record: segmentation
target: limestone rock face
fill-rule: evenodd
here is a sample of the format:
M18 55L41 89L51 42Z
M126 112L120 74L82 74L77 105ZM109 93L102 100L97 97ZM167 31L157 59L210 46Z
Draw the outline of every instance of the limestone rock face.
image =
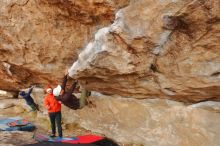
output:
M0 132L0 139L1 141L0 146L15 146L29 144L36 143L34 139L32 138L33 136L33 134L29 132L21 131L13 131L7 132L9 131L3 131L5 132Z
M211 101L187 106L181 103L165 99L146 99L140 100L117 97L112 98L112 96L96 95L93 94L93 97L90 97L90 104L82 109L78 110L71 110L63 106L62 109L62 115L64 124L70 124L77 123L82 127L93 132L103 134L110 138L111 138L120 143L127 144L132 144L148 146L218 146L220 142L220 127L218 123L220 122L220 103Z
M2 0L0 3L0 60L0 89L7 90L16 90L22 88L27 87L31 84L49 84L57 83L65 71L65 68L72 64L76 58L80 49L93 37L93 33L98 29L107 25L114 19L114 14L116 10L128 4L128 0L123 0L119 2L116 0L108 1L110 0L84 0L86 1L70 0L66 1L60 0Z
M220 127L218 123L220 122L220 104L217 102L205 102L201 104L196 104L188 106L185 106L179 102L169 101L171 100L155 99L150 99L140 100L120 98L113 98L101 96L101 98L93 100L93 107L85 107L85 108L76 112L78 116L78 123L85 128L105 135L112 138L117 141L125 144L128 143L133 143L146 146L218 146L220 142Z
M107 137L111 138L120 143L127 144L132 144L148 146L219 146L220 140L220 103L212 101L205 102L189 105L185 105L181 102L178 102L165 99L143 99L139 100L135 99L124 98L117 96L108 96L93 92L91 97L88 98L89 104L84 108L77 110L72 110L62 105L62 114L63 126L71 124L79 125L84 128L93 132L106 135ZM45 111L46 110L43 105L43 90L35 88L32 94L36 103L40 105L40 110ZM28 109L28 107L23 99L19 100L15 99L5 99L10 103L14 103L17 107L19 106L24 107L21 109ZM38 111L37 119L31 119L37 122L46 122L45 119L48 119L47 114L44 115ZM27 115L27 111L20 111L13 106L9 111L22 112ZM71 129L65 128L64 133ZM78 132L72 131L73 136ZM0 110L0 115L4 111ZM46 124L41 123L44 127Z
M117 12L115 21L111 26L100 29L95 35L94 40L90 42L80 54L77 60L69 70L71 77L80 79L82 85L88 89L101 92L107 94L118 94L124 96L138 98L155 98L153 97L167 98L187 102L196 102L206 100L220 100L220 47L219 43L220 37L220 1L216 0L162 0L158 1L150 0L139 0L137 1L131 1L129 5Z
M2 99L6 99L17 98L18 96L18 92L8 92L0 90L0 101Z

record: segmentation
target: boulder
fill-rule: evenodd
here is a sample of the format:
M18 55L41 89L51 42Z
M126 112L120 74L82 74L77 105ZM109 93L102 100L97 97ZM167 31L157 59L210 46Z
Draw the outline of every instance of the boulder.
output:
M215 0L208 0L204 1L198 0L177 0L179 1L163 0L158 1L150 0L139 0L137 1L131 1L128 6L118 11L114 23L107 27L101 29L96 33L93 41L91 41L79 55L77 60L69 70L70 76L79 80L84 87L92 91L97 91L106 94L117 94L122 96L142 99L149 98L165 98L189 103L210 100L220 101L220 96L219 92L220 88L220 46L218 41L220 38L219 28L220 12L220 2Z

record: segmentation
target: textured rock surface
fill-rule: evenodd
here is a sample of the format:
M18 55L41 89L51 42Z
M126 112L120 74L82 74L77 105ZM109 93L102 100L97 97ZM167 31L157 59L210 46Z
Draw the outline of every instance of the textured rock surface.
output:
M102 28L110 23L113 19L115 10L126 5L128 1L92 0L81 1L77 0L64 1L60 0L53 1L47 0L2 0L0 4L0 89L16 90L32 84L56 83L62 76L64 68L72 63L77 56L79 48L88 45L79 56L78 60L69 71L71 76L80 80L80 84L89 89L107 94L118 94L124 97L131 97L139 99L120 98L111 96L91 99L92 103L80 110L74 111L63 107L63 120L65 124L77 123L89 130L100 133L123 143L135 143L147 146L219 146L220 140L219 126L220 118L220 104L215 102L203 102L189 106L182 103L162 99L154 100L139 98L167 98L187 102L193 102L207 100L219 100L220 76L220 61L219 44L220 36L219 32L220 26L220 0L158 0L131 0L129 6L120 10L116 15L114 23L108 27ZM16 103L14 107L3 110L25 115L27 106L23 100L10 99ZM43 90L38 89L35 100L42 105ZM40 114L38 118L45 119L46 115ZM17 108L19 103L23 108ZM94 40L87 44L95 36ZM94 35L99 28L101 29Z
M96 33L94 41L90 42L83 52L79 56L78 60L69 71L71 76L82 80L82 83L86 88L108 94L118 94L124 96L139 98L155 98L153 97L167 98L187 102L193 102L207 100L219 100L220 79L219 75L220 69L220 44L219 46L220 35L219 31L220 27L219 23L220 17L220 1L216 0L210 0L206 1L202 0L180 0L176 1L166 0L161 1L147 0L131 1L129 6L119 11L116 15L116 20L111 26L101 29Z
M160 99L159 100L153 99L141 100L118 98L113 98L101 96L100 99L93 100L94 106L91 108L87 107L77 112L79 124L87 129L103 134L116 140L123 143L130 143L141 144L145 146L218 146L220 143L220 127L218 123L220 122L220 104L217 102L205 102L201 104L197 104L186 106L178 102Z
M0 146L21 146L25 144L28 144L35 143L34 139L32 138L33 136L33 134L29 132L0 132L0 142L1 140Z
M147 146L218 146L220 142L220 128L219 124L220 120L220 103L211 101L207 102L203 102L187 106L180 102L162 99L145 99L141 100L133 99L128 99L115 96L106 96L93 92L92 97L89 98L90 104L83 109L74 111L63 106L62 108L63 126L65 134L69 133L72 135L76 135L79 131L71 130L71 126L77 125L77 124L86 129L96 133L103 134L121 143L125 144L132 143ZM0 115L11 113L7 115L18 115L30 119L36 124L48 129L48 119L47 114L37 113L28 113L25 109L29 110L23 99L4 99L3 103L12 103L17 106L7 109L1 110ZM43 90L35 88L33 92L33 96L35 100L40 106L40 111L45 111L42 100Z
M9 108L14 106L14 104L12 103L5 103L1 102L0 105L0 109L4 109Z
M128 4L128 0L123 0L119 2L115 0L110 1L106 0L83 0L85 1L71 0L66 1L60 0L2 0L0 3L0 60L0 89L9 90L16 90L20 88L26 87L33 83L38 84L56 83L62 76L65 68L69 65L71 65L76 58L80 49L92 38L94 32L98 29L110 23L114 18L114 11Z
M3 99L17 98L18 94L18 92L8 92L1 90L0 91L0 100Z

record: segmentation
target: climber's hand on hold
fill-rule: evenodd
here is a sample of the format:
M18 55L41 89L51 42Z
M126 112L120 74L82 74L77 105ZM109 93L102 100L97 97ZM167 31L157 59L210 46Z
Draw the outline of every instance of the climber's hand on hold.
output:
M68 75L69 74L68 69L68 67L65 72L65 75Z
M31 88L35 88L36 86L37 85L32 85Z

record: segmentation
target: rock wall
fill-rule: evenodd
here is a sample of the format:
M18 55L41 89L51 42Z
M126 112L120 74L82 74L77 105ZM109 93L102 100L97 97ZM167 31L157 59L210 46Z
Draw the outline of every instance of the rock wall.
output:
M100 29L95 36L94 41L90 42L80 54L77 61L73 65L69 71L72 77L80 79L82 84L88 89L101 92L107 94L118 94L122 96L137 98L153 98L157 97L170 99L187 102L195 102L207 100L220 100L220 94L219 92L220 86L219 74L220 70L220 55L219 51L220 47L219 43L220 37L219 29L220 11L220 2L217 0L193 0L162 0L158 1L150 0L140 0L136 1L131 1L129 6L117 12L115 21L111 26Z
M218 146L220 143L220 127L218 123L220 122L220 104L217 102L207 102L186 106L181 103L168 100L158 99L151 99L143 100L127 99L119 97L112 97L100 95L99 96L95 95L96 98L92 98L93 105L85 107L85 108L76 112L77 122L85 128L105 135L112 138L117 141L126 144L137 144L145 146Z
M189 105L185 105L181 102L177 102L165 99L130 99L118 96L108 96L93 92L91 97L89 97L89 104L82 109L76 110L72 110L62 105L62 116L64 132L65 135L69 131L71 135L76 135L77 131L71 131L67 125L78 125L90 131L104 135L115 140L123 145L129 146L133 144L137 146L219 146L220 140L220 128L219 124L220 120L220 103L211 101ZM46 110L43 105L43 90L35 88L32 94L35 100L40 106L40 110L45 112ZM43 127L49 127L47 119L48 119L47 114L38 113L36 119L31 119ZM22 106L25 110L29 108L22 99L18 101L12 99L7 102L18 106L8 110L13 111L19 114L18 105ZM24 115L28 115L27 111L22 111ZM1 110L0 114L5 110Z
M166 98L187 102L195 102L207 100L219 100L219 74L220 70L219 49L219 18L220 7L219 1L215 0L204 1L202 0L181 0L175 1L167 0L161 1L145 0L133 1L125 0L121 1L93 0L79 1L73 0L69 1L29 0L4 0L1 1L0 32L0 89L13 91L35 84L42 86L46 84L57 84L61 79L65 69L72 64L73 61L77 59L78 54L85 45L87 45L80 55L78 60L69 71L71 76L80 80L82 85L91 90L98 91L107 94L118 94L122 96L138 98L153 98L155 97ZM113 22L115 12L119 9L115 21ZM108 27L104 27L111 23L113 24ZM100 29L95 35L93 34Z
M147 146L218 146L220 142L219 126L220 118L219 113L220 107L218 102L202 102L208 100L219 100L220 76L220 56L219 49L220 31L220 1L216 0L131 0L128 6L128 0L117 1L103 0L87 0L83 1L75 0L2 0L0 4L0 89L15 91L33 84L40 86L47 84L56 84L62 76L65 68L78 58L78 59L69 70L70 76L79 80L80 84L89 90L101 92L112 96L94 95L89 105L82 109L74 111L63 107L63 119L65 124L76 123L89 130L103 134L121 143L134 143ZM43 89L38 89L37 93L35 100L41 105L43 98ZM196 102L201 102L193 105L185 105L181 102L175 102L167 99L182 101L187 103ZM144 99L146 98L168 98L166 99ZM115 16L115 20L113 23L114 13L120 9ZM117 98L112 94L122 95ZM80 49L87 45L82 52ZM46 114L41 116L45 118Z
M70 66L77 57L78 53L82 47L86 45L89 40L93 37L94 32L110 23L114 18L114 14L116 10L128 4L128 0L123 0L119 2L116 0L111 1L105 0L84 0L86 1L68 0L64 1L60 0L2 0L0 3L0 60L0 89L7 90L17 90L21 88L27 87L31 84L43 85L46 84L56 84L63 75L66 67Z

